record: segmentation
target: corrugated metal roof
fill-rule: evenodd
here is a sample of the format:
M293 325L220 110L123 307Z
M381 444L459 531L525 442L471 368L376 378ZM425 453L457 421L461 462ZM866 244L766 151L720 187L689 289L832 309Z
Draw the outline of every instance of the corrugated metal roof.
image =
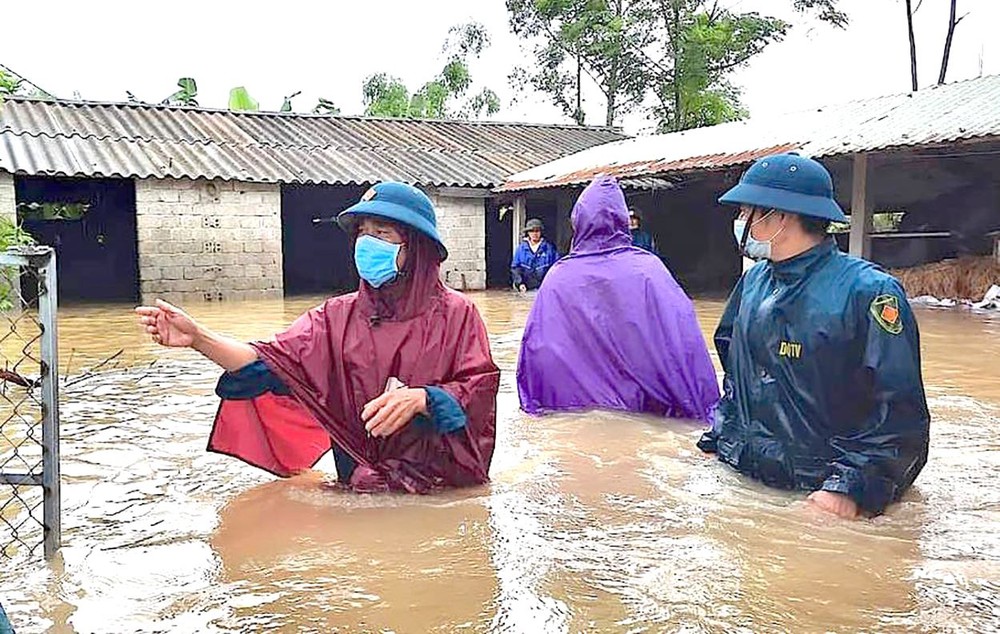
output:
M390 119L278 113L256 113L136 104L54 101L13 98L0 105L0 170L21 174L100 177L206 178L255 182L365 184L390 179L431 186L493 187L503 182L509 175L595 145L626 138L613 129L515 123Z
M797 113L763 116L744 121L675 133L629 139L583 151L525 171L509 178L499 191L514 191L583 183L600 174L610 174L623 178L634 178L742 165L772 153L794 150L816 158L912 146L937 144L1000 135L1000 76L991 76L927 89L914 93L869 99Z

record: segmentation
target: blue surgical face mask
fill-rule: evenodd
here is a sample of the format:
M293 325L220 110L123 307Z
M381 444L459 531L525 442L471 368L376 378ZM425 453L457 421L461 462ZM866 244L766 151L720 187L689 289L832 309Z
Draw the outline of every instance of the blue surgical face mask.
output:
M764 241L755 239L747 230L747 221L742 219L737 218L734 222L734 233L738 245L742 244L744 233L747 234L746 243L743 247L743 252L746 257L756 260L767 260L771 259L772 253L772 241L784 229L783 225L770 240ZM754 222L751 227L764 220L772 212L769 212Z
M373 287L377 288L396 279L399 274L397 259L403 245L390 243L371 236L360 236L355 242L355 262L360 276Z

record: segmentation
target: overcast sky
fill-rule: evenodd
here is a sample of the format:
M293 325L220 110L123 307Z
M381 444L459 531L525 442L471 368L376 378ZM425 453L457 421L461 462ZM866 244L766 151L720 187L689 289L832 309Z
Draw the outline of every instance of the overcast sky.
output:
M225 107L230 87L244 84L264 109L278 109L284 95L301 90L295 109L308 110L321 95L332 100L347 114L361 112L361 84L368 74L383 71L399 77L412 87L419 87L442 67L441 47L450 26L472 20L482 22L492 34L493 46L471 67L475 82L498 91L505 105L498 119L565 123L560 112L539 95L516 96L506 76L525 55L518 40L508 33L504 0L386 0L307 2L300 0L269 2L254 10L246 0L174 0L159 2L72 0L22 2L7 0L1 10L5 29L0 37L0 61L57 96L124 101L126 89L145 101L159 101L174 91L179 76L197 78L202 106ZM840 31L788 11L792 0L728 0L729 6L783 17L795 24L792 33L735 75L751 113L782 112L909 90L909 61L903 0L840 0L852 21L847 31ZM959 14L971 14L958 28L949 71L949 81L1000 73L1000 42L994 26L1000 23L1000 0L958 0ZM916 18L921 86L936 83L947 25L949 0L925 0ZM602 124L604 104L595 94L587 101L588 123ZM648 124L636 115L623 121L628 132L641 132Z

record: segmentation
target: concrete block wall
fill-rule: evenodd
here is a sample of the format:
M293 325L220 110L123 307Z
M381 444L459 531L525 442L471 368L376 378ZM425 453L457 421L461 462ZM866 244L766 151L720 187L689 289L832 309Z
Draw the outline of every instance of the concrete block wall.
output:
M177 302L237 300L278 297L283 296L282 260L281 197L280 185L181 179L136 179L136 204L140 287L144 303L159 298Z
M13 175L6 172L0 172L0 215L8 218L12 220L16 220L16 201Z
M438 227L449 253L449 258L443 263L441 273L443 281L449 286L457 290L484 290L486 286L486 234L485 199L478 197L460 197L431 192L430 195L437 211Z

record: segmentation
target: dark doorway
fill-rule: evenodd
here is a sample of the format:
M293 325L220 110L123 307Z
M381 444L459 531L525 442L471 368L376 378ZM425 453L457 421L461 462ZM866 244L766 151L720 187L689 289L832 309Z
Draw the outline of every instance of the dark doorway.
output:
M501 221L499 216L500 202L491 198L486 205L486 240L487 288L505 288L511 285L510 265L513 257L513 210L509 208ZM558 217L556 200L548 198L540 198L529 197L526 202L526 220L536 218L543 221L545 238L554 244L558 244L558 229L557 225ZM512 207L512 203L503 203L503 206Z
M359 200L368 187L360 186L284 185L281 199L284 287L286 295L305 294L335 294L356 290L359 282L354 264L350 239L332 218Z
M486 203L486 256L487 288L502 288L510 286L510 265L512 258L512 225L513 219L512 210L508 210L503 219L500 219L500 202L494 199L488 199Z
M134 182L123 179L83 179L40 177L16 177L15 184L18 218L25 230L40 243L54 248L57 255L59 301L137 301L139 297L137 237Z

